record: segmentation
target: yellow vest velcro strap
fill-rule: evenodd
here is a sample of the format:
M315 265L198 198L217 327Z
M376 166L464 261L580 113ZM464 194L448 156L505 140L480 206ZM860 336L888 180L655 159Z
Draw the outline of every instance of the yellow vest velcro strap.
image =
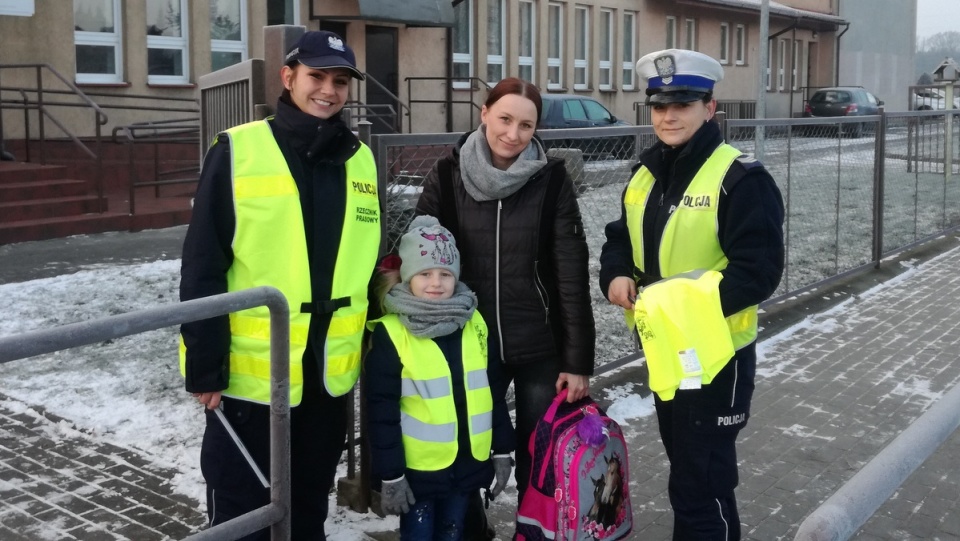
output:
M475 435L480 434L489 430L492 430L492 414L490 411L471 416L471 433Z
M467 390L475 390L489 387L489 383L486 369L480 369L476 370L470 371L467 374Z
M421 421L401 411L401 428L403 435L422 441L440 443L450 443L456 441L456 423L430 424Z
M296 195L296 184L289 182L289 175L279 174L275 175L251 175L240 177L235 177L234 196L239 199L258 197L271 197L283 195Z
M348 307L351 305L351 301L350 297L341 297L341 298L318 301L306 302L301 304L300 313L323 314L332 313L341 308Z
M233 335L268 341L270 338L270 321L266 319L244 316L233 312L230 316L230 328ZM296 345L305 345L307 340L309 329L308 325L302 325L291 323L289 331L291 344Z
M408 378L403 378L401 382L401 396L415 396L419 395L425 399L432 399L450 396L451 392L449 378L445 377L440 377L428 380L416 380Z

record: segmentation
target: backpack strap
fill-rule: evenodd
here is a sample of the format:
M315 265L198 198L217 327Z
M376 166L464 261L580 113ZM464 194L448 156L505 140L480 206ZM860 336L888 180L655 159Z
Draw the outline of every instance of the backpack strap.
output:
M459 238L459 227L457 206L453 186L453 177L452 164L449 158L443 157L438 162L438 174L441 209L441 216L437 217L443 226L447 228L456 240Z

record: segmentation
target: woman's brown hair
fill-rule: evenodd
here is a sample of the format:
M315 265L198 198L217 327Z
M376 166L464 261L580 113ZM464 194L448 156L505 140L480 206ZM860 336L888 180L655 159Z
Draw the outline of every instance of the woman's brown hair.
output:
M542 110L542 101L539 89L534 84L515 77L510 77L501 80L489 93L484 105L489 109L501 98L506 95L515 94L530 99L535 105L538 124Z

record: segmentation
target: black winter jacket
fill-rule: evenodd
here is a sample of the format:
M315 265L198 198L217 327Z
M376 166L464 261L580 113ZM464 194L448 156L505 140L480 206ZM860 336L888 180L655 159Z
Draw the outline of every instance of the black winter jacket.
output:
M469 134L465 134L446 160L449 167L439 162L426 178L415 212L435 216L454 233L462 258L461 279L478 295L478 308L486 321L499 359L507 364L521 364L540 361L558 362L560 372L592 376L595 356L595 329L589 288L588 251L575 189L566 172L563 160L552 158L515 193L503 200L478 202L467 193L463 185L459 165L459 150ZM445 208L440 177L440 170L449 171L455 209ZM554 208L545 209L544 204L550 183L557 183L559 189ZM541 229L544 219L551 222Z
M313 296L315 300L329 299L346 204L345 163L360 147L359 141L339 117L323 120L303 113L284 97L278 101L277 114L269 122L275 138L297 185L303 216ZM227 272L233 261L232 244L236 221L234 212L229 138L221 135L205 157L183 250L180 291L181 302L227 292ZM224 390L229 384L228 362L230 339L228 315L181 325L181 331L187 350L185 385L188 392L210 392ZM322 363L325 338L331 315L312 316L304 366L304 390L323 388L318 363Z
M383 325L378 323L373 333L372 345L364 360L365 398L373 470L375 482L396 479L405 474L417 499L439 497L451 493L465 493L490 486L494 475L492 460L478 461L472 456L466 414L466 398L463 382L462 343L462 329L434 340L449 363L458 421L458 453L453 465L438 471L419 471L406 468L400 424L401 362L395 347ZM502 398L493 402L492 447L493 454L505 454L514 451L515 437L505 400ZM502 371L491 346L488 367L488 377L493 396L504 396L502 391L506 385Z

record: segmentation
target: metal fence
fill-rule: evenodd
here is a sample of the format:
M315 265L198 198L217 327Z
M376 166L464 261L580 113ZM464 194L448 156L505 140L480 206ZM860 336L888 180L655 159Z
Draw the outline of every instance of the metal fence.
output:
M290 456L289 309L285 296L273 287L260 287L242 291L222 294L185 302L156 307L123 314L0 338L0 364L20 359L127 336L217 316L259 306L267 306L270 314L271 393L270 422L270 503L264 506L190 536L184 541L232 541L269 527L272 541L288 541L291 535L290 510Z

